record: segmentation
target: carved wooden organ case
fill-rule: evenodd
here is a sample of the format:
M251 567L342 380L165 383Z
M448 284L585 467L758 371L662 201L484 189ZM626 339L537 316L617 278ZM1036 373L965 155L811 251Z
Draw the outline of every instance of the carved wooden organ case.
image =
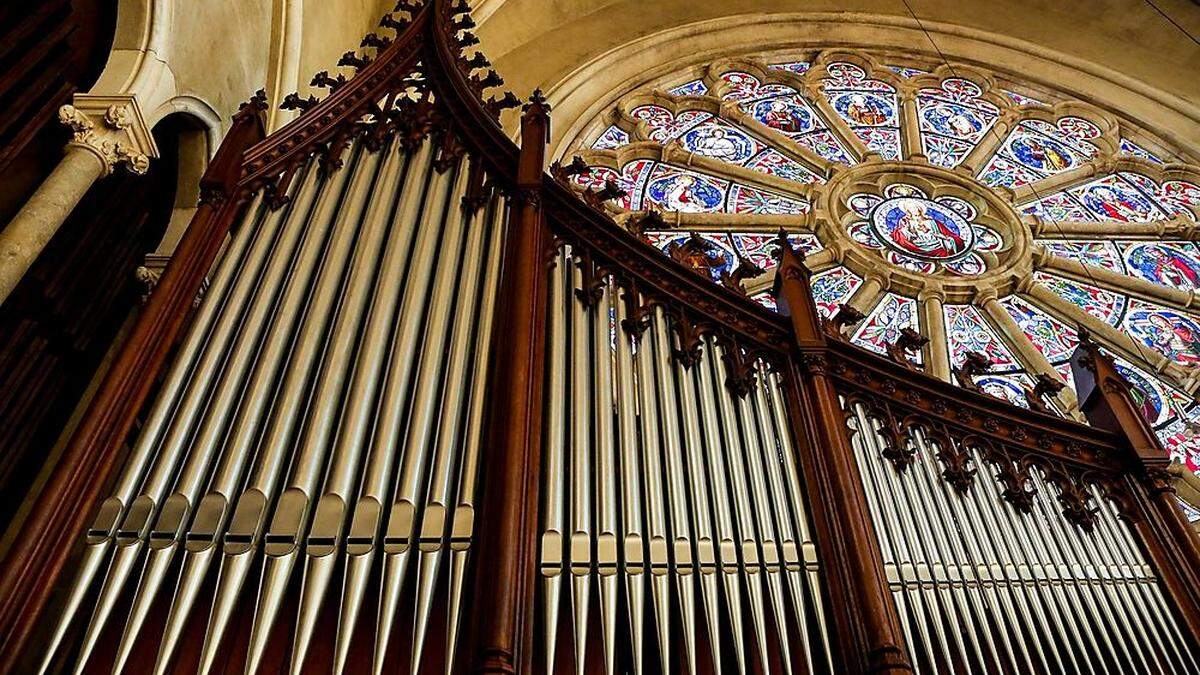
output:
M202 208L85 418L6 565L0 595L6 669L25 672L634 672L1198 672L1200 546L1173 502L1160 449L1107 357L1088 342L1076 355L1075 373L1089 426L994 399L913 371L904 357L921 336L904 335L885 358L854 346L815 311L802 256L782 237L773 313L746 298L738 269L719 286L696 272L687 243L665 257L640 238L638 221L617 226L601 207L620 190L575 191L567 179L586 165L544 166L550 107L537 91L522 108L520 148L503 135L497 116L522 104L512 93L484 95L503 82L474 45L466 2L400 3L373 35L312 81L329 95L286 98L299 118L264 138L261 94L245 105L204 180Z

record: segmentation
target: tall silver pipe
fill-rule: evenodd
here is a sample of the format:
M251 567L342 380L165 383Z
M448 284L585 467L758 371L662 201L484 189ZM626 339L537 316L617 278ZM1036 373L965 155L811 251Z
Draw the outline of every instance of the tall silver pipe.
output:
M572 266L570 248L565 246L557 255L551 274L548 305L549 332L547 339L548 367L548 394L546 398L546 426L544 448L543 527L539 569L542 576L543 610L545 630L543 652L547 670L551 672L555 660L559 609L565 560L566 502L566 412L567 388L565 380L568 338L567 316L573 302L571 282Z
M626 584L634 675L641 675L643 667L645 571L646 553L643 521L641 449L638 431L635 373L634 346L630 331L625 328L629 319L628 304L623 297L612 299L616 315L615 375L621 484L620 503L620 527L622 535L622 568ZM620 289L620 294L629 293L628 289Z
M571 601L575 642L574 654L577 674L582 675L584 671L590 594L590 577L593 570L592 456L593 428L591 399L592 323L596 318L585 304L584 295L589 289L584 287L585 274L583 268L589 261L576 257L572 267L572 289L576 292L568 314L570 318L570 358L568 369L570 380L569 396L570 408L568 471L570 478L569 518L571 526L569 545L569 569L571 573Z
M507 210L498 197L493 197L489 206L489 218L492 233L485 259L485 274L481 289L475 338L472 350L472 372L476 374L471 384L464 433L464 448L457 484L454 511L451 521L449 541L452 556L449 573L450 596L448 601L447 614L450 619L448 628L446 654L455 654L466 564L473 532L475 491L475 484L478 478L478 458L483 439L483 428L489 381L486 375L489 371L494 316L500 272L501 253L505 239ZM447 665L447 674L453 663L452 659Z
M224 300L230 289L251 241L255 240L265 215L261 193L256 195L246 210L242 220L235 228L225 256L217 267L208 291L153 403L148 417L113 487L111 496L102 502L86 535L85 547L76 577L72 581L61 612L51 631L44 660L40 667L43 672L50 666L65 634L75 617L113 543L112 538L150 463L167 424L203 350L209 342L213 327L223 310L227 309Z
M616 287L606 282L601 298L593 309L592 324L592 369L595 430L595 467L597 507L596 512L596 570L599 575L605 672L612 675L616 667L616 627L619 518L617 496L618 467L615 443L614 420L614 342L616 338L612 331L612 325Z
M686 369L680 359L671 359L673 375L666 384L673 394L677 412L668 426L668 433L676 434L683 451L695 539L695 559L702 602L705 608L707 633L713 663L722 663L717 570L717 554L714 543L713 517L710 511L709 483L705 466L698 404L690 370L701 367L698 363Z
M417 486L426 468L428 445L417 440L427 433L429 420L414 418L412 400L416 394L421 366L419 354L434 293L448 292L447 275L455 275L459 270L437 264L440 248L457 242L462 225L460 216L467 174L460 163L442 172L435 171L426 200L422 206L420 223L408 268L404 294L398 316L407 318L400 322L392 344L387 374L371 444L381 452L394 456L378 463L369 462L361 494L376 498L381 505L390 505L383 537L384 567L376 627L376 641L372 663L373 673L382 671L401 592L409 564L415 515L410 507L415 503ZM417 434L409 445L408 433ZM389 475L395 465L397 476Z
M662 672L670 672L671 658L669 581L672 572L669 551L671 544L667 521L667 499L663 485L662 444L659 420L659 400L655 374L654 331L647 326L636 344L636 354L639 415L643 448L645 498L651 591L656 621L656 631Z

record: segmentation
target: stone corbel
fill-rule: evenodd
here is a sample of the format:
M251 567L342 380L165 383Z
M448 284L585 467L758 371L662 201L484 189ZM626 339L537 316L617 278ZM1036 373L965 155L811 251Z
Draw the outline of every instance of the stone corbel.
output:
M111 173L117 165L123 165L130 171L137 174L143 174L148 170L150 158L158 158L158 151L149 127L142 116L135 98L130 94L118 95L75 94L71 104L65 104L59 108L59 121L71 129L73 134L68 146L85 150L94 154L103 165L103 176Z

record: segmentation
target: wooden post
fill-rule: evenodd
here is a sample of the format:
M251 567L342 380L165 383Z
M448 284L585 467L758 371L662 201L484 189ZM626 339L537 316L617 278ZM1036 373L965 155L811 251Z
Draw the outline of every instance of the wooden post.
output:
M1072 356L1071 365L1082 412L1093 426L1113 431L1128 440L1122 449L1129 474L1126 484L1132 497L1131 514L1146 551L1153 562L1167 594L1172 600L1195 647L1200 646L1200 537L1186 520L1178 502L1169 467L1170 457L1133 400L1129 383L1116 369L1112 361L1081 326L1079 330L1080 345Z
M546 146L549 138L549 107L538 90L534 92L521 117L521 148L517 177L517 191L512 201L501 275L500 310L492 338L494 367L490 375L490 419L484 456L479 537L475 563L471 634L466 642L471 671L481 673L527 673L531 670L541 449L547 300L546 253L549 241L542 211L541 198Z
M70 556L94 512L131 427L188 318L197 293L243 203L234 196L245 150L265 136L262 114L267 104L261 91L236 113L230 130L202 179L202 201L174 255L65 449L62 456L8 554L0 574L0 672L11 672L39 628L49 624L42 614Z
M845 672L896 673L911 672L902 630L889 587L872 519L847 434L844 415L834 385L827 372L828 345L810 289L808 272L800 256L791 247L784 233L780 234L781 259L774 288L780 313L789 318L802 374L792 373L793 386L788 388L789 410L813 512L835 634L835 652L844 659L839 668Z

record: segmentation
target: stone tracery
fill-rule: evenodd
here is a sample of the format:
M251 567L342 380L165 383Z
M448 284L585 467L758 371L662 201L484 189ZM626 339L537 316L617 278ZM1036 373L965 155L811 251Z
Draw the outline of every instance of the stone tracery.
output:
M702 78L681 77L664 91L633 91L593 125L579 153L593 169L572 179L581 189L596 189L611 181L627 193L612 203L621 212L661 212L668 229L645 232L650 241L664 248L695 231L709 240L730 270L759 237L782 227L804 242L818 305L829 317L844 303L866 316L847 332L860 345L881 352L908 326L932 338L918 358L924 369L946 380L972 351L987 355L991 371L976 381L986 392L1025 406L1024 392L1046 375L1071 385L1067 360L1078 341L1075 328L1084 327L1118 358L1119 367L1136 384L1148 418L1171 453L1200 471L1200 440L1191 430L1200 414L1195 392L1200 384L1200 319L1192 315L1200 282L1200 249L1194 241L1200 204L1200 168L1179 161L1180 155L1104 110L1048 92L1001 85L998 77L971 67L889 62L863 51L840 50L790 57L728 59L710 64ZM770 308L771 273L745 284L751 295ZM1070 386L1052 399L1059 414L1078 416ZM769 255L754 262L769 269Z

